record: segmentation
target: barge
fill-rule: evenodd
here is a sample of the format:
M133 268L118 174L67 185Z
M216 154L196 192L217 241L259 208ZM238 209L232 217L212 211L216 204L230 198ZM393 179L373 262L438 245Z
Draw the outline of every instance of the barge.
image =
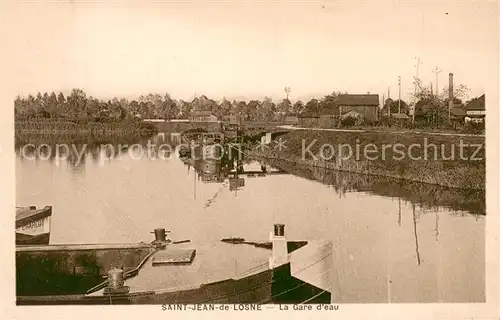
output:
M49 244L50 236L50 225L52 213L52 206L45 206L44 208L38 209L34 206L29 206L27 207L16 207L16 245L45 245Z
M83 305L120 304L225 304L248 303L264 304L275 303L331 303L332 245L330 241L313 240L309 241L287 241L284 234L284 225L276 224L269 240L263 242L232 238L239 241L228 241L195 243L185 240L176 242L167 238L165 229L155 229L155 240L149 243L103 245L99 244L77 245L16 246L17 305Z

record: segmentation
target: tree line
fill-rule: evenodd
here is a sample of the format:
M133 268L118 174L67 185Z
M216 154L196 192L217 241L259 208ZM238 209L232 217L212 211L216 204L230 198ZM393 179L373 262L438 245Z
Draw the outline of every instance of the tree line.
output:
M319 99L311 99L305 103L300 100L292 103L287 97L275 103L271 98L266 97L262 100L239 101L224 99L216 101L203 95L195 98L191 101L173 99L168 93L162 94L153 93L139 96L137 100L129 100L125 98L114 98L107 101L90 96L80 89L73 89L69 95L65 96L62 92L56 93L39 93L25 97L17 96L14 102L15 117L19 120L46 119L82 120L96 121L108 119L113 119L118 121L130 118L157 119L187 119L194 111L209 111L218 117L229 115L238 115L249 121L263 121L282 120L286 115L306 113L318 114L325 113L339 115L339 109L336 103L336 99L340 92L334 92ZM448 103L446 87L441 93L433 94L431 87L424 87L419 84L419 89L413 97L412 101L417 101L415 105L415 121L425 122L437 124L446 120L448 116ZM400 112L410 115L410 107L408 102L388 99L384 102L381 112L382 118L390 113ZM460 85L455 88L454 103L463 106L461 98L465 97L469 90L466 86Z
M275 103L271 98L266 97L262 100L239 101L222 98L222 101L216 101L203 95L195 98L191 101L175 100L167 93L163 95L154 93L139 96L137 100L129 100L125 98L114 98L107 101L90 96L80 89L73 89L70 94L66 96L61 92L29 94L27 97L17 96L14 102L15 117L19 120L50 119L63 119L67 120L86 119L90 120L109 119L123 120L128 118L159 119L186 119L195 111L209 111L218 117L229 115L238 115L249 121L265 121L276 120L290 114L299 114L305 112L317 113L324 109L331 109L336 107L335 102L336 92L326 96L322 99L312 99L305 103L300 100L293 103L287 98Z

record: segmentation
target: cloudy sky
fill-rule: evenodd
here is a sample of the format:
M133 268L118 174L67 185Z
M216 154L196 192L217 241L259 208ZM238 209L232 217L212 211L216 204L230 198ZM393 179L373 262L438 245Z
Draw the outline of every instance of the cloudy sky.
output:
M259 2L134 2L130 1L73 3L57 2L43 4L32 2L12 5L3 23L9 26L8 45L14 49L7 66L17 93L24 94L40 91L60 91L78 87L97 97L127 96L133 98L149 92L168 92L175 98L191 99L195 95L205 94L212 98L261 98L266 95L279 100L284 96L284 86L290 86L292 100L339 91L387 94L387 88L391 87L391 97L397 97L397 77L401 75L403 98L413 91L412 78L415 74L416 56L421 58L420 75L425 84L435 83L435 74L431 71L439 65L439 88L447 85L449 71L455 74L455 83L465 83L472 91L472 97L497 88L497 4L493 2L413 2L275 1L271 3Z

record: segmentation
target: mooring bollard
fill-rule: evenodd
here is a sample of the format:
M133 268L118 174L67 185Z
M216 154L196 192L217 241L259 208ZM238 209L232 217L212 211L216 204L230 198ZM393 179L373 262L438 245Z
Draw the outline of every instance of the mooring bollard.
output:
M112 290L117 290L123 287L124 283L123 272L123 270L118 268L112 268L108 273L108 287Z
M123 269L118 268L114 267L108 271L108 286L104 291L105 294L113 294L126 293L130 290L128 286L124 286L124 273Z
M165 247L167 243L169 243L172 241L166 237L167 233L170 233L170 231L168 231L163 228L155 228L153 233L155 234L155 239L152 243L152 245L154 245L158 247Z
M166 242L166 233L167 233L165 229L163 228L156 228L155 230L154 228L155 240L155 241L160 242Z

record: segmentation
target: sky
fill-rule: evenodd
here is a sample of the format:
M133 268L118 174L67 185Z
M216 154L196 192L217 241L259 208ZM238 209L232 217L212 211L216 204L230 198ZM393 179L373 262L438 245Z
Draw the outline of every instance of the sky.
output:
M41 91L67 91L79 87L90 95L101 98L121 97L134 98L151 92L168 93L174 98L189 100L202 94L214 99L250 99L268 96L277 100L285 97L284 87L289 85L291 100L319 97L334 91L354 93L376 93L387 98L388 87L392 98L398 98L398 76L401 76L401 97L408 100L414 89L412 81L416 73L417 56L421 61L419 75L425 85L436 84L436 75L432 72L437 66L442 70L437 81L441 91L448 83L448 73L453 72L455 84L466 84L471 90L470 98L498 88L498 6L496 2L395 2L295 1L253 2L245 1L141 2L135 1L71 2L56 1L49 3L29 2L10 4L9 14L3 16L2 24L15 32L3 28L9 46L13 50L10 57L2 59L17 94L24 95Z

